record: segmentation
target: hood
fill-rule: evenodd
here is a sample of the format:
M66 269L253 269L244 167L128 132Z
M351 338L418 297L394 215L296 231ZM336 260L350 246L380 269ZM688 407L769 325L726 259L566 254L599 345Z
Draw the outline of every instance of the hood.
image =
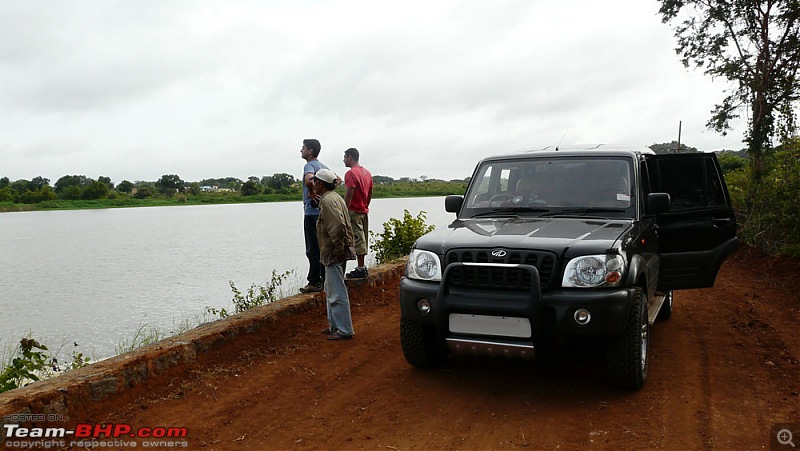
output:
M564 255L571 250L581 254L602 253L613 247L615 242L632 226L632 220L583 219L577 218L479 218L481 219L456 220L445 228L438 229L420 238L415 247L432 251L442 255L451 249L462 248L482 249L486 248L531 249L551 251L558 255Z

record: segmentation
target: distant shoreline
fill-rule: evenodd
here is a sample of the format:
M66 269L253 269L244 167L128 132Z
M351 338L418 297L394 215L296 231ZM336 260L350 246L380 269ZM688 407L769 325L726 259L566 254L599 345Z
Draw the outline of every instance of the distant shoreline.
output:
M243 196L238 193L203 193L198 195L180 194L170 197L159 197L140 199L129 197L118 197L113 199L91 200L52 200L31 204L26 204L6 202L0 203L0 213L9 212L68 210L146 207L169 206L206 205L302 201L302 193L276 194L264 194L249 196ZM467 184L453 184L446 186L425 186L424 184L418 187L430 189L416 189L406 186L390 187L376 187L373 195L374 199L385 198L425 197L445 196L452 194L463 194ZM341 190L342 196L345 191Z

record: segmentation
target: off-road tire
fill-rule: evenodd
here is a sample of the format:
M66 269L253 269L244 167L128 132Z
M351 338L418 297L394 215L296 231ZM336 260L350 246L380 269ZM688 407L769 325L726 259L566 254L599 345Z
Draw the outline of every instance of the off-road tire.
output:
M633 301L625 329L622 335L609 341L606 351L606 371L609 382L613 385L625 389L636 390L642 387L646 380L649 363L649 339L650 329L648 318L646 297L643 290L636 288Z
M673 308L673 292L674 291L670 290L665 293L666 297L656 318L657 320L661 321L669 319L671 317Z
M401 318L400 325L400 335L402 351L405 358L409 364L419 368L430 368L441 366L446 360L448 352L442 343L438 340L435 328L417 323Z

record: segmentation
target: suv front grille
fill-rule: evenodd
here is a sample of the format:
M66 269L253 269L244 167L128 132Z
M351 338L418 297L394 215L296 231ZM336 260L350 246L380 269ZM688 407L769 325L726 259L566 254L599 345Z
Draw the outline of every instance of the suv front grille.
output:
M555 255L549 252L525 250L507 250L505 256L497 258L491 255L492 249L467 250L457 249L447 253L445 260L447 266L453 263L489 263L484 266L462 266L454 268L448 273L448 282L450 286L471 289L486 289L512 291L531 291L531 277L530 272L522 268L502 266L491 266L492 263L501 264L524 264L536 267L539 273L541 290L547 289L553 275L556 260Z

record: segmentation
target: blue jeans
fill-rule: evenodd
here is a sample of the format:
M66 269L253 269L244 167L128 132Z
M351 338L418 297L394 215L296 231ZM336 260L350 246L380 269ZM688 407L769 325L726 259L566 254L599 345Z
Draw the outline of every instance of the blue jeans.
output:
M350 307L349 298L344 278L344 265L340 264L331 264L333 265L324 266L326 275L324 282L324 288L327 300L327 312L330 330L339 332L343 334L350 335L354 334L353 329Z
M304 215L305 254L309 262L309 269L307 277L309 284L321 284L324 279L324 268L320 261L320 250L316 230L316 223L319 215Z

